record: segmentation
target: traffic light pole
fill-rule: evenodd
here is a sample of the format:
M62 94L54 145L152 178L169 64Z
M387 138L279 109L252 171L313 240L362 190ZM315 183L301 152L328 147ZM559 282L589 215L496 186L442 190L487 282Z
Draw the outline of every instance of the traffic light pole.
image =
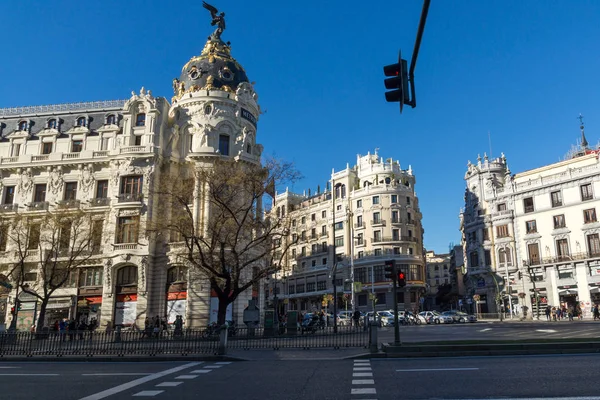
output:
M400 346L401 344L400 338L399 323L398 312L399 314L397 298L398 300L397 291L397 279L393 280L394 303L394 345L396 346ZM396 269L394 264L394 275L396 275Z

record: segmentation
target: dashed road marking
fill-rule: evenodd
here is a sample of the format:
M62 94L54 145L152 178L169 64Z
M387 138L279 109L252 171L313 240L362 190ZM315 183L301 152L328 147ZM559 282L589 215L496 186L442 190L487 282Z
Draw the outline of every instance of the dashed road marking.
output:
M351 389L351 395L368 394L376 394L376 389L374 388L355 388Z
M204 369L200 370L196 370L189 372L191 373L195 373L199 374L204 373L208 373L212 371L211 369Z
M356 371L371 371L371 367L354 367L353 370Z
M353 372L353 377L371 377L373 376L372 372L355 372L354 374Z
M369 385L369 384L373 385L374 383L374 379L360 379L358 380L352 380L352 384L355 385Z
M227 362L221 361L223 362L216 362L217 365L228 365L232 363L231 361L225 361Z
M220 368L223 366L221 365L210 365L203 367L207 369L213 369Z
M175 387L183 383L184 382L164 382L157 384L156 387Z
M146 391L142 391L137 393L132 396L134 397L153 397L165 391L162 390L150 390Z
M176 377L173 379L178 379L185 380L194 379L198 377L198 375L181 375Z

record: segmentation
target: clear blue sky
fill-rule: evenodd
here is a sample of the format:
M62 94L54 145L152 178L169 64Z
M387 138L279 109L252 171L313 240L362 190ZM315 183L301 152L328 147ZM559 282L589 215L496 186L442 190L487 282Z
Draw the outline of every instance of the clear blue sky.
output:
M337 170L355 162L357 155L379 148L382 157L399 159L403 168L414 167L425 230L425 246L438 252L447 251L449 242L459 242L458 215L463 200L465 163L489 150L488 136L491 132L493 157L504 152L514 173L559 160L579 138L577 114L584 113L589 143L596 143L600 137L600 1L564 0L547 1L499 0L432 1L416 70L418 106L399 115L397 103L385 103L382 66L394 62L399 48L408 60L412 52L423 1L307 1L303 2L211 0L216 7L226 12L227 28L222 38L232 42L232 53L245 68L251 81L255 81L263 114L259 122L258 141L265 146L265 152L293 162L305 178L292 189L298 192L325 186L333 167ZM128 98L131 91L144 86L158 96L172 97L171 83L191 56L199 53L212 29L208 12L202 8L200 0L138 1L21 0L0 2L3 36L0 69L0 107Z

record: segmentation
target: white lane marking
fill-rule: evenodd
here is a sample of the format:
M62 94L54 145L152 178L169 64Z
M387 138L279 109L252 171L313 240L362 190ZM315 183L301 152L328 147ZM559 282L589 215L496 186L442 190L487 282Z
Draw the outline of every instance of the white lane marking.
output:
M83 376L144 376L151 375L151 373L91 373L87 374L80 374Z
M479 368L431 368L429 369L399 369L395 371L400 372L421 372L440 371L466 371L479 370Z
M99 400L107 397L124 391L143 384L163 377L201 364L201 362L192 362L176 367L166 370L144 377L116 386L80 399L81 400Z
M374 375L370 372L355 372L354 374L353 372L353 377L371 377Z
M233 362L228 361L226 362L216 362L217 365L228 365L232 363Z
M356 388L351 389L351 395L360 394L376 394L376 389L374 388Z
M207 369L213 369L220 368L223 366L221 365L211 365L203 367Z
M179 385L183 383L184 382L170 382L166 381L168 382L163 382L156 385L156 387L174 387Z
M478 331L480 332L484 332L492 330L492 328L486 328L484 329Z
M374 379L359 379L357 380L352 380L352 384L355 385L373 385L374 383Z
M142 391L137 393L132 396L136 397L153 397L165 391L162 390L151 390L147 391Z
M212 371L211 369L204 369L202 370L196 370L189 372L192 373L208 373Z
M354 367L353 370L356 371L370 371L372 370L371 367Z
M0 374L0 376L58 376L61 374L46 374L22 373L17 373L9 374L11 373L8 373L4 374Z
M556 333L557 331L553 329L536 329L537 332L550 333Z
M0 366L0 369L13 369L20 368L22 367L10 366Z
M174 378L175 379L183 379L181 380L188 379L194 379L198 377L198 375L181 375Z

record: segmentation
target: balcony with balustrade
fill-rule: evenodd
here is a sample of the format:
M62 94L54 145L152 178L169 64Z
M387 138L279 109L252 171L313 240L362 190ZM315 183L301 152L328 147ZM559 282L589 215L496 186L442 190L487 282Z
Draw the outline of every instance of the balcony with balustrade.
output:
M17 212L19 207L18 204L3 204L1 205L0 206L0 213L8 213Z

